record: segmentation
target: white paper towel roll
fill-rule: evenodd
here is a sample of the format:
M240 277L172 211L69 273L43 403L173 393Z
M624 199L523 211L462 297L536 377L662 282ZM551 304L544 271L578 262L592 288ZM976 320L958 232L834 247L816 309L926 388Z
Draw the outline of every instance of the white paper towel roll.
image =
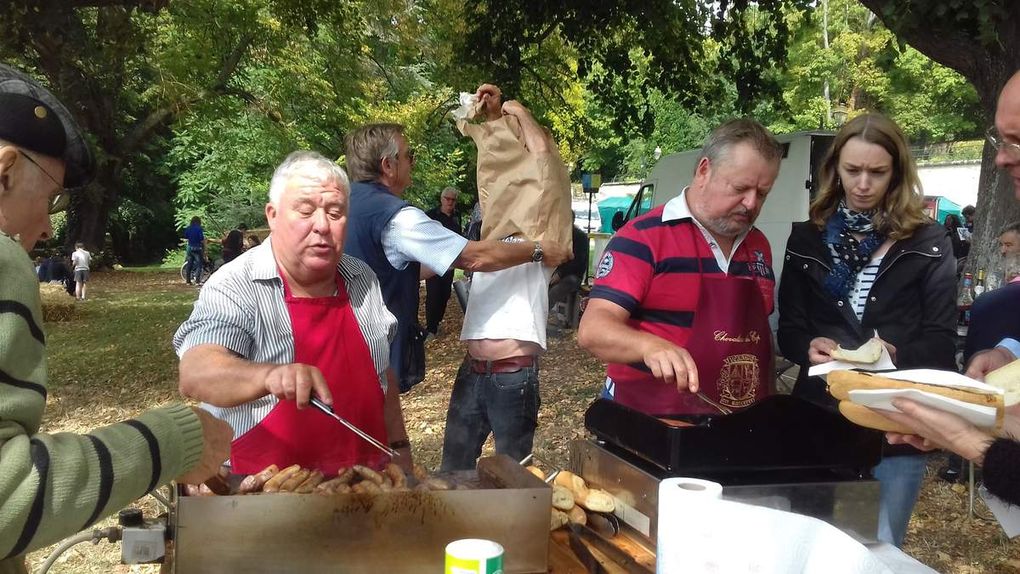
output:
M701 479L680 477L661 480L659 487L658 500L657 574L684 572L685 567L690 565L690 548L700 536L704 536L704 517L710 514L711 503L720 499L722 495L722 486L717 483Z
M721 499L722 488L718 483L688 478L674 478L661 481L659 489L657 556L657 574L892 574L891 570L861 544L831 525L810 517Z

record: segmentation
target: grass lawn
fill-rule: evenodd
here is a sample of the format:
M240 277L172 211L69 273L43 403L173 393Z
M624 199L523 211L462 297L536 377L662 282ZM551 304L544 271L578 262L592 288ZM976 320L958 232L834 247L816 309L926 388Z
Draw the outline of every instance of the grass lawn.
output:
M132 416L145 409L180 400L177 390L177 360L170 343L174 331L189 314L198 289L182 284L175 268L168 271L149 268L94 274L86 303L76 303L58 287L43 285L47 315L60 320L47 322L50 392L44 423L44 432L82 432ZM1020 574L1020 544L1006 539L995 521L968 518L966 492L961 485L949 486L932 478L942 462L934 457L910 527L905 551L941 572L964 573L993 572ZM598 392L605 371L599 362L577 347L573 333L549 340L550 348L542 363L542 403L535 445L536 456L548 466L567 466L570 440L585 437L582 420L585 408ZM439 464L448 401L455 373L465 352L458 338L462 316L453 298L439 335L427 348L429 369L425 381L403 397L405 417L416 460L433 469ZM158 572L158 566L120 566L118 545L103 543L97 545L81 544L65 554L49 572L72 574ZM43 549L30 555L30 571L38 568L52 549ZM139 502L149 517L161 511L149 496ZM987 516L988 511L979 500L978 510ZM113 524L111 518L100 525Z

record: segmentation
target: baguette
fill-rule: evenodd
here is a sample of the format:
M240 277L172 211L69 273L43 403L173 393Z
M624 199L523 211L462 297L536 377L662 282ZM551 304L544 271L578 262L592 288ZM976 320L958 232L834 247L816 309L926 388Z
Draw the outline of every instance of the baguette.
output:
M550 531L552 531L567 525L569 521L568 514L555 508L551 508L550 525Z
M575 506L567 512L569 522L572 524L577 524L583 526L587 524L587 515L585 511L579 506Z
M850 390L885 390L914 389L976 405L996 408L996 420L994 428L1001 428L1005 411L1004 395L975 388L927 384L887 378L879 375L854 371L837 370L828 374L827 378L829 394L840 401L839 410L849 420L860 425L888 432L913 433L910 429L898 424L866 407L850 402Z
M841 414L847 419L857 425L886 432L891 432L903 434L913 434L916 432L909 428L883 416L879 413L867 407L848 401L840 401L838 407Z

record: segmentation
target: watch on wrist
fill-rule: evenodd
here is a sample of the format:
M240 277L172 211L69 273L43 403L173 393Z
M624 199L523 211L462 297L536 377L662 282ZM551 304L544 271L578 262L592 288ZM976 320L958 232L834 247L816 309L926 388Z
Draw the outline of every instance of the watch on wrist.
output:
M540 242L534 242L534 250L532 254L532 259L531 257L532 262L539 262L543 261L544 253Z

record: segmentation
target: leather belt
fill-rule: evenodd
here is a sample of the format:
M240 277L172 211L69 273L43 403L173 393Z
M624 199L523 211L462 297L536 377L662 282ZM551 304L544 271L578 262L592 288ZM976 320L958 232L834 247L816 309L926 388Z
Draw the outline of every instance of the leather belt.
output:
M538 360L537 356L527 355L522 356L516 356L492 361L469 358L471 369L474 373L481 374L504 373L512 373L517 372L524 368L537 366Z

